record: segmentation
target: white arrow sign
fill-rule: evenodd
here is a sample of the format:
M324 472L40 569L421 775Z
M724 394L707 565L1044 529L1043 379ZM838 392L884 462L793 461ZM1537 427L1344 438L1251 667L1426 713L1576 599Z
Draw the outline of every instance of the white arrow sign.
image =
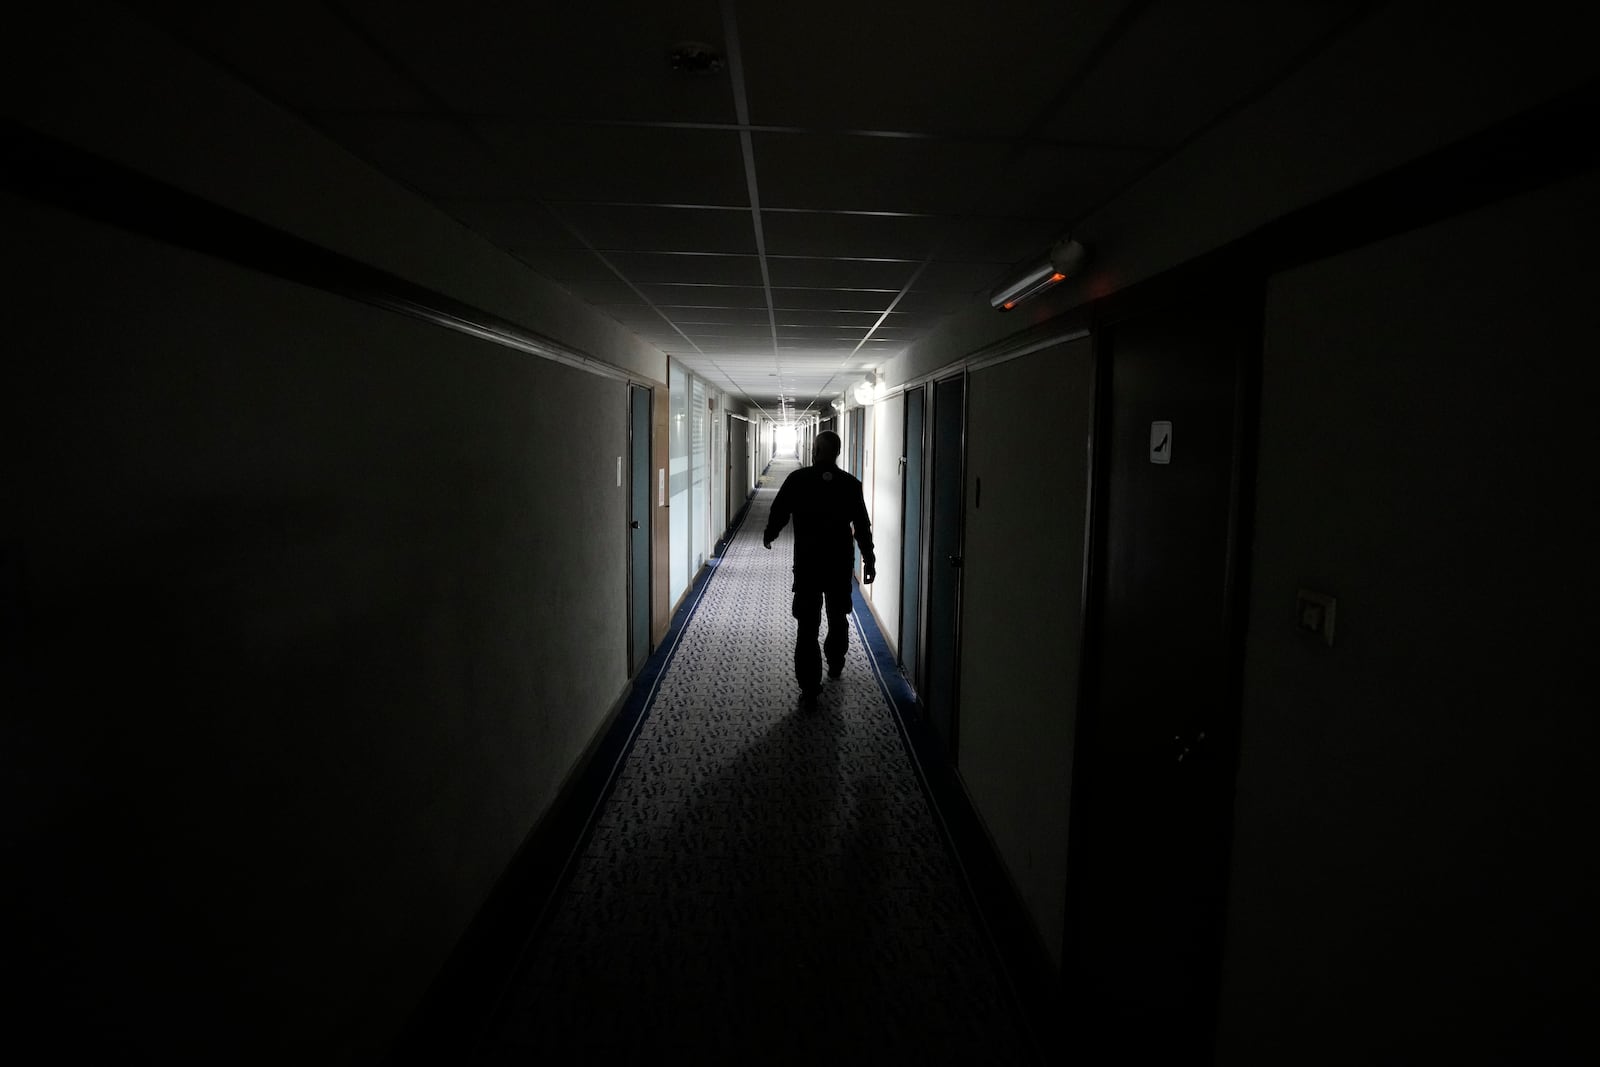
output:
M1152 463L1165 465L1171 463L1172 447L1172 423L1168 421L1156 421L1151 423L1150 442L1150 459Z

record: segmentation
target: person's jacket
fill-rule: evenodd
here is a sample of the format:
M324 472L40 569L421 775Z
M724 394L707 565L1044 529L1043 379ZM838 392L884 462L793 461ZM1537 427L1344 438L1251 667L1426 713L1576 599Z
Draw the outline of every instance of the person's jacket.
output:
M785 480L774 501L763 537L769 544L793 517L794 524L794 556L795 590L822 589L848 581L853 567L852 534L865 563L875 567L873 541L860 480L834 466L811 465L792 472Z

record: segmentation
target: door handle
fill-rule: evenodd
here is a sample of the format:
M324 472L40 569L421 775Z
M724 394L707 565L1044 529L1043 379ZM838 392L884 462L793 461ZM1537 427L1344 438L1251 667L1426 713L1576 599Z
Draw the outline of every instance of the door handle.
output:
M632 520L629 525L631 529L637 530L641 528L640 520Z

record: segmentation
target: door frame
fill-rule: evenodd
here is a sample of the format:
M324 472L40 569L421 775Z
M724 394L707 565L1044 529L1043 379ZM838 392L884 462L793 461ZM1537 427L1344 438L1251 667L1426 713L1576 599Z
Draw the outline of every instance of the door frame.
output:
M668 512L670 498L667 476L670 466L670 439L669 432L670 404L669 385L651 382L652 432L651 467L653 473L652 494L652 541L651 564L653 574L652 589L652 645L659 645L664 639L671 623L672 606L670 598L670 527Z
M914 582L905 581L906 568L902 559L899 615L899 663L914 691L918 688L923 660L922 625L924 598L927 524L926 519L928 466L926 461L927 419L929 388L926 382L903 389L902 440L902 463L900 473L901 526L900 537L902 555L914 551ZM917 455L917 537L914 546L907 538L911 509L907 508L910 458L912 453L910 406L911 393L917 393L918 409L918 438L915 443ZM914 610L908 623L905 601L908 596L914 596ZM911 670L907 673L904 650L909 642L912 652Z
M970 378L967 367L963 366L953 372L939 375L927 381L923 425L925 442L932 445L938 436L932 426L939 417L937 385L959 379L961 383L960 430L957 451L957 520L955 534L958 557L964 554L966 513L967 425ZM938 459L936 443L931 454L924 453L923 540L921 575L923 594L920 603L920 637L919 673L923 684L927 683L929 659L928 636L931 620L932 552L934 499ZM959 749L962 621L965 560L953 569L957 571L952 607L950 723L945 756L955 766ZM918 700L927 711L922 688L918 686Z
M1104 567L1111 452L1105 441L1112 422L1115 326L1134 319L1177 312L1186 306L1234 305L1233 320L1240 351L1233 386L1233 435L1229 465L1230 482L1224 567L1224 655L1220 699L1232 721L1220 743L1212 745L1208 758L1219 762L1219 774L1225 783L1236 783L1242 702L1257 459L1266 277L1264 273L1229 270L1203 282L1190 272L1180 270L1101 300L1090 311L1093 406L1084 559L1077 697L1068 841L1086 841L1086 816L1100 808L1093 765L1102 668L1102 614L1106 576ZM1217 858L1219 910L1210 962L1207 1048L1213 1050L1220 996L1233 830L1230 788ZM1070 980L1074 965L1074 933L1083 917L1082 893L1088 876L1082 850L1069 848L1062 950L1063 978ZM1088 1026L1069 1024L1073 1047L1082 1057L1095 1054ZM1075 1017L1082 1008L1069 984L1069 1013Z
M647 660L655 645L652 638L654 606L653 585L653 509L649 505L653 452L650 441L653 437L654 395L650 385L629 381L625 394L627 437L627 516L625 529L627 568L627 637L628 677L632 676ZM633 522L638 522L645 541L645 604L635 604L636 579ZM645 470L635 471L634 459L638 445L635 435L635 399L645 404ZM635 645L634 613L642 610L645 614L646 647L641 655ZM634 478L643 475L646 505L642 515L634 512L636 486Z

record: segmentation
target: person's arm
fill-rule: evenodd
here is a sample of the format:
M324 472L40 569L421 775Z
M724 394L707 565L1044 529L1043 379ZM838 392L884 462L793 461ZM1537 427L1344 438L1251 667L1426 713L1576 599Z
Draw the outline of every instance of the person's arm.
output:
M863 562L863 584L871 584L875 579L875 555L869 517L862 492L858 484L853 516L851 520L855 539L859 547Z
M763 547L770 550L772 543L790 519L792 507L791 474L784 482L774 500L767 524L762 535Z

